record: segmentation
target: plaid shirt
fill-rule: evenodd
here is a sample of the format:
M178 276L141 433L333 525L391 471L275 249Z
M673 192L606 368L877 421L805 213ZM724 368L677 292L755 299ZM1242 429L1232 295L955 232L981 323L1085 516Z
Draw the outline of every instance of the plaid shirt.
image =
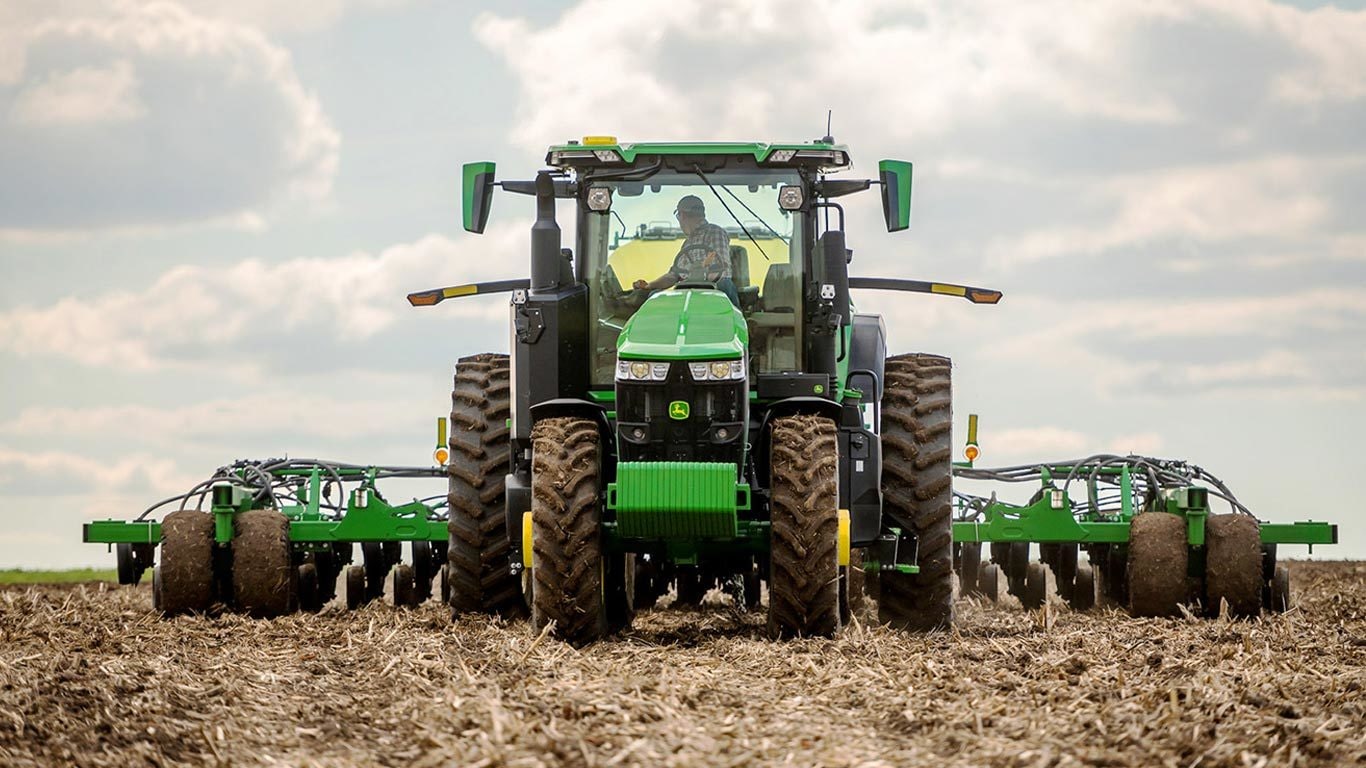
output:
M686 238L670 271L681 281L715 282L723 278L731 278L730 239L728 233L720 226L704 221Z

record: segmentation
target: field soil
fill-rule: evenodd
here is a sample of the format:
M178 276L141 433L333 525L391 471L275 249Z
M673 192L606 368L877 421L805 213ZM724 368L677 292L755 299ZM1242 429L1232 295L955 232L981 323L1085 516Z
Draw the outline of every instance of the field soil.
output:
M716 593L701 610L661 608L644 613L628 635L582 649L531 635L526 622L473 617L452 625L447 610L433 601L411 611L377 603L351 614L334 604L318 614L259 621L231 614L161 620L151 612L150 589L105 585L13 586L0 589L0 766L65 765L740 766L756 765L1227 766L1366 764L1366 563L1292 563L1295 606L1289 613L1245 622L1190 618L1134 619L1110 607L1074 614L1052 598L1047 608L1027 614L1011 599L996 605L964 599L953 632L912 636L856 623L834 640L769 641L762 613L738 614Z

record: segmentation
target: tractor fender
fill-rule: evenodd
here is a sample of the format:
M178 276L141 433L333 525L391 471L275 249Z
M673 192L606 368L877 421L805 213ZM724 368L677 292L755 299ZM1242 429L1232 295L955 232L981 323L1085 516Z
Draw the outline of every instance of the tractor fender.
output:
M575 416L594 420L598 425L604 438L610 438L613 432L607 419L606 408L601 404L587 400L575 398L556 398L532 405L530 411L533 422L548 418Z
M800 396L778 400L769 404L766 408L761 427L761 432L765 430L769 422L775 418L796 414L804 414L824 416L831 418L839 425L842 412L841 406L834 401L826 398L805 396Z

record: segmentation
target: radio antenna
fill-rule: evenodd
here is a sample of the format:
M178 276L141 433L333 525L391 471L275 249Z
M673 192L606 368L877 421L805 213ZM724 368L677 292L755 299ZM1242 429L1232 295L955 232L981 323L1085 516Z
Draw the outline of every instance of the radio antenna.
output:
M823 143L829 144L833 144L834 142L831 129L833 109L827 109L827 129L825 135L822 140Z

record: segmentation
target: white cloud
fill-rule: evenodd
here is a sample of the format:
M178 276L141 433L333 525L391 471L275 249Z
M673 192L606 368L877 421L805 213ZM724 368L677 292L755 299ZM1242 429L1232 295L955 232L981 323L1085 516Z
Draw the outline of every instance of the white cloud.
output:
M318 439L349 439L372 438L389 434L411 436L413 431L407 419L414 407L410 403L382 398L341 398L314 392L260 389L238 398L218 398L181 406L111 405L89 407L35 406L22 409L13 419L0 423L0 434L28 440L89 435L125 434L135 431L146 439L202 444L206 435L235 435L239 439L248 434L302 433Z
M1082 253L1094 254L1122 247L1142 246L1169 239L1191 239L1208 245L1243 238L1318 238L1316 231L1333 208L1327 183L1337 173L1363 166L1363 160L1321 159L1279 156L1226 164L1145 171L1091 184L1092 202L1102 202L1112 209L1100 225L1045 227L1026 233L999 237L986 246L994 264L1003 267L1019 266L1044 259Z
M0 348L24 357L57 357L87 365L149 370L178 365L202 365L205 359L230 362L237 368L255 366L253 343L284 350L291 340L307 344L361 342L387 330L400 318L418 312L438 314L445 323L455 319L503 319L507 303L494 297L448 301L434 309L413 309L404 300L407 293L457 282L474 282L526 274L521 257L525 231L521 224L492 227L486 235L457 242L432 234L415 242L393 246L377 254L358 252L335 258L302 258L273 263L250 259L219 267L184 265L172 268L145 289L114 291L90 298L66 298L44 308L23 307L0 313Z
M12 104L12 115L18 122L42 125L56 125L129 121L143 116L146 111L137 94L138 83L130 61L119 60L104 68L82 67L65 72L53 73L21 91Z
M1086 435L1078 431L1054 427L1035 427L1007 429L984 437L983 446L993 454L1003 457L1031 457L1036 460L1041 457L1051 460L1085 453L1090 443Z
M172 459L141 454L127 455L114 459L98 459L87 455L62 451L40 451L22 450L0 445L0 488L8 495L23 495L26 489L64 489L68 492L86 491L93 496L103 493L120 494L138 493L167 495L189 489L199 478L181 473Z
M195 223L259 222L286 203L324 204L330 198L340 139L315 97L301 84L289 53L256 29L233 21L198 16L173 3L130 1L106 4L79 2L24 7L0 19L0 165L7 170L0 178L0 234L33 236L37 233L103 230L145 230Z

